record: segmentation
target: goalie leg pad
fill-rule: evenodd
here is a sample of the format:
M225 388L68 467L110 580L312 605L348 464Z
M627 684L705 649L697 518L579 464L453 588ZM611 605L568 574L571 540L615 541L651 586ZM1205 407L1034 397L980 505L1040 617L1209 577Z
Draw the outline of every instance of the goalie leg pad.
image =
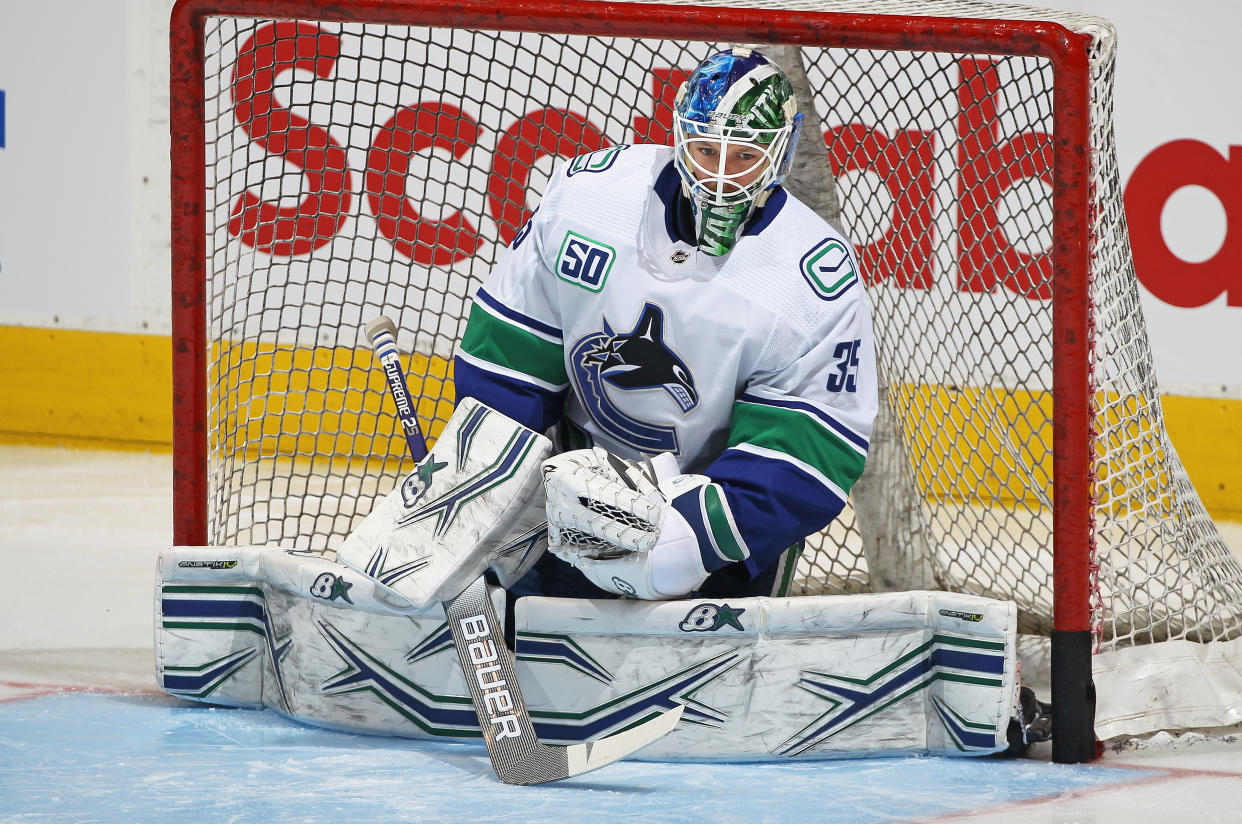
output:
M740 598L653 602L529 597L515 603L517 674L542 741L575 744L632 727L655 712L683 705L689 722L643 750L640 757L667 760L776 760L890 753L985 755L1005 748L1017 682L1016 605L967 594L915 592L790 598ZM478 738L478 723L442 611L406 615L373 580L316 555L267 547L178 547L161 554L156 589L156 661L159 684L173 695L209 703L274 709L303 721L345 730L427 738ZM493 591L493 609L504 615L503 594Z
M661 706L660 700L685 702L688 723L644 749L639 757L657 760L772 760L888 754L987 755L1005 750L1017 678L1016 605L972 595L917 591L836 596L708 599L657 602L529 597L515 604L516 642L524 691L535 716L553 710L572 724L592 725L605 713L615 718Z
M440 610L408 615L410 605L368 577L312 552L261 546L229 547L177 547L160 553L155 581L155 658L157 683L170 695L211 704L252 708L268 707L311 724L362 732L423 737L478 736L475 711L461 700L469 694ZM504 614L504 596L498 589L492 596L493 608ZM396 715L390 702L402 703L404 713ZM411 694L394 685L418 684Z
M550 440L468 397L458 405L430 453L372 512L338 550L338 561L371 577L409 602L416 613L457 594L491 565L503 582L517 580L534 562L542 548L543 496L540 466L552 449Z

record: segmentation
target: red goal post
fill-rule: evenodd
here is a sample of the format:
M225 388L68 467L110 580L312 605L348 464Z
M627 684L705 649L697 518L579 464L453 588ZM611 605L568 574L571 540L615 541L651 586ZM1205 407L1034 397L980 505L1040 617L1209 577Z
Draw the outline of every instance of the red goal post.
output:
M882 582L881 539L866 515L811 543L802 570L806 593L921 585L1018 598L1026 630L1051 637L1055 760L1080 762L1095 756L1092 652L1102 637L1128 645L1143 632L1130 617L1110 625L1098 585L1102 520L1120 505L1102 489L1136 476L1125 495L1143 494L1151 468L1120 467L1106 442L1118 431L1164 429L1128 414L1130 393L1108 387L1098 374L1099 271L1126 278L1124 224L1099 167L1111 163L1111 30L1093 18L981 3L809 2L698 3L376 0L180 0L172 13L171 46L175 544L269 543L330 550L394 482L401 464L368 357L353 345L369 312L395 311L417 383L424 426L433 439L453 403L447 363L473 289L529 211L544 160L629 140L658 139L678 70L691 68L709 44L760 43L802 54L814 118L827 124L826 153L804 135L801 153L821 165L789 186L807 201L850 178L838 217L852 236L861 231L878 325L903 330L880 342L897 453L878 453L872 463L896 467L896 487L916 497L914 524L895 528L919 537L926 577ZM609 89L558 108L526 90L562 72ZM962 352L1001 350L1004 362L985 359L956 375ZM913 352L903 349L914 319L929 330ZM950 310L927 310L918 302L940 289ZM852 128L865 116L898 124L886 130ZM498 134L488 161L470 141ZM1103 216L1122 237L1101 245ZM424 200L409 196L417 160ZM894 224L893 213L914 217L918 231ZM453 75L441 66L418 62L445 53ZM1189 637L1183 624L1150 636ZM1126 545L1150 546L1127 525ZM922 374L899 375L908 360L921 363ZM656 78L648 88L627 79L648 72ZM675 41L700 48L670 58ZM576 50L547 59L568 37ZM865 200L864 177L882 177ZM353 85L333 78L348 63ZM973 487L944 476L978 475Z

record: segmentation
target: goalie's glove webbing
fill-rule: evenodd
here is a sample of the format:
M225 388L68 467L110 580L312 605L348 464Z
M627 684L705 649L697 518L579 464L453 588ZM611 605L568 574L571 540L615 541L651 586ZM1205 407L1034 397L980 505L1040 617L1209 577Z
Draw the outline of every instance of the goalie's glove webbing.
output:
M666 599L685 595L700 586L707 576L695 532L672 504L673 498L694 492L711 481L703 476L680 474L674 458L666 452L650 460L629 461L595 448L565 453L543 463L549 532L549 549L581 571L592 582L606 591L644 599Z

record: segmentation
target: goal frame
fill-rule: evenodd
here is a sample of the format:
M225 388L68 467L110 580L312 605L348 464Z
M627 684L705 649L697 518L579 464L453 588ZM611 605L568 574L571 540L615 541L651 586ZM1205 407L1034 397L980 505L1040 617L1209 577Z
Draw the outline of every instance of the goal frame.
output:
M1052 699L1055 706L1052 759L1066 763L1084 762L1098 756L1094 733L1094 688L1091 675L1092 445L1090 362L1092 347L1089 298L1091 240L1090 175L1090 37L1049 21L979 19L744 8L718 8L593 0L458 0L450 5L434 0L178 0L171 14L170 57L173 405L173 540L176 545L204 545L208 538L208 486L206 272L204 25L209 16L227 16L357 22L588 35L770 43L817 47L980 53L1047 59L1053 78L1052 346L1056 354L1052 368L1053 564Z

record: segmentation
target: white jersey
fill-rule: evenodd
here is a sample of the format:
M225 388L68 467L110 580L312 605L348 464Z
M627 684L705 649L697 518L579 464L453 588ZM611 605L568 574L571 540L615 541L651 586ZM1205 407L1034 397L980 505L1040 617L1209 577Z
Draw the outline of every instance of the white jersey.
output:
M706 255L680 237L678 218L680 183L667 146L617 146L576 158L555 172L539 206L477 295L455 367L458 395L471 395L537 431L564 422L573 435L568 446L598 445L627 458L671 451L683 471L705 473L718 484L725 506L702 502L694 527L714 550L709 570L731 561L745 561L753 574L770 564L789 544L821 528L838 514L862 469L878 401L869 306L851 243L803 204L778 189L752 218L735 246L724 258Z

